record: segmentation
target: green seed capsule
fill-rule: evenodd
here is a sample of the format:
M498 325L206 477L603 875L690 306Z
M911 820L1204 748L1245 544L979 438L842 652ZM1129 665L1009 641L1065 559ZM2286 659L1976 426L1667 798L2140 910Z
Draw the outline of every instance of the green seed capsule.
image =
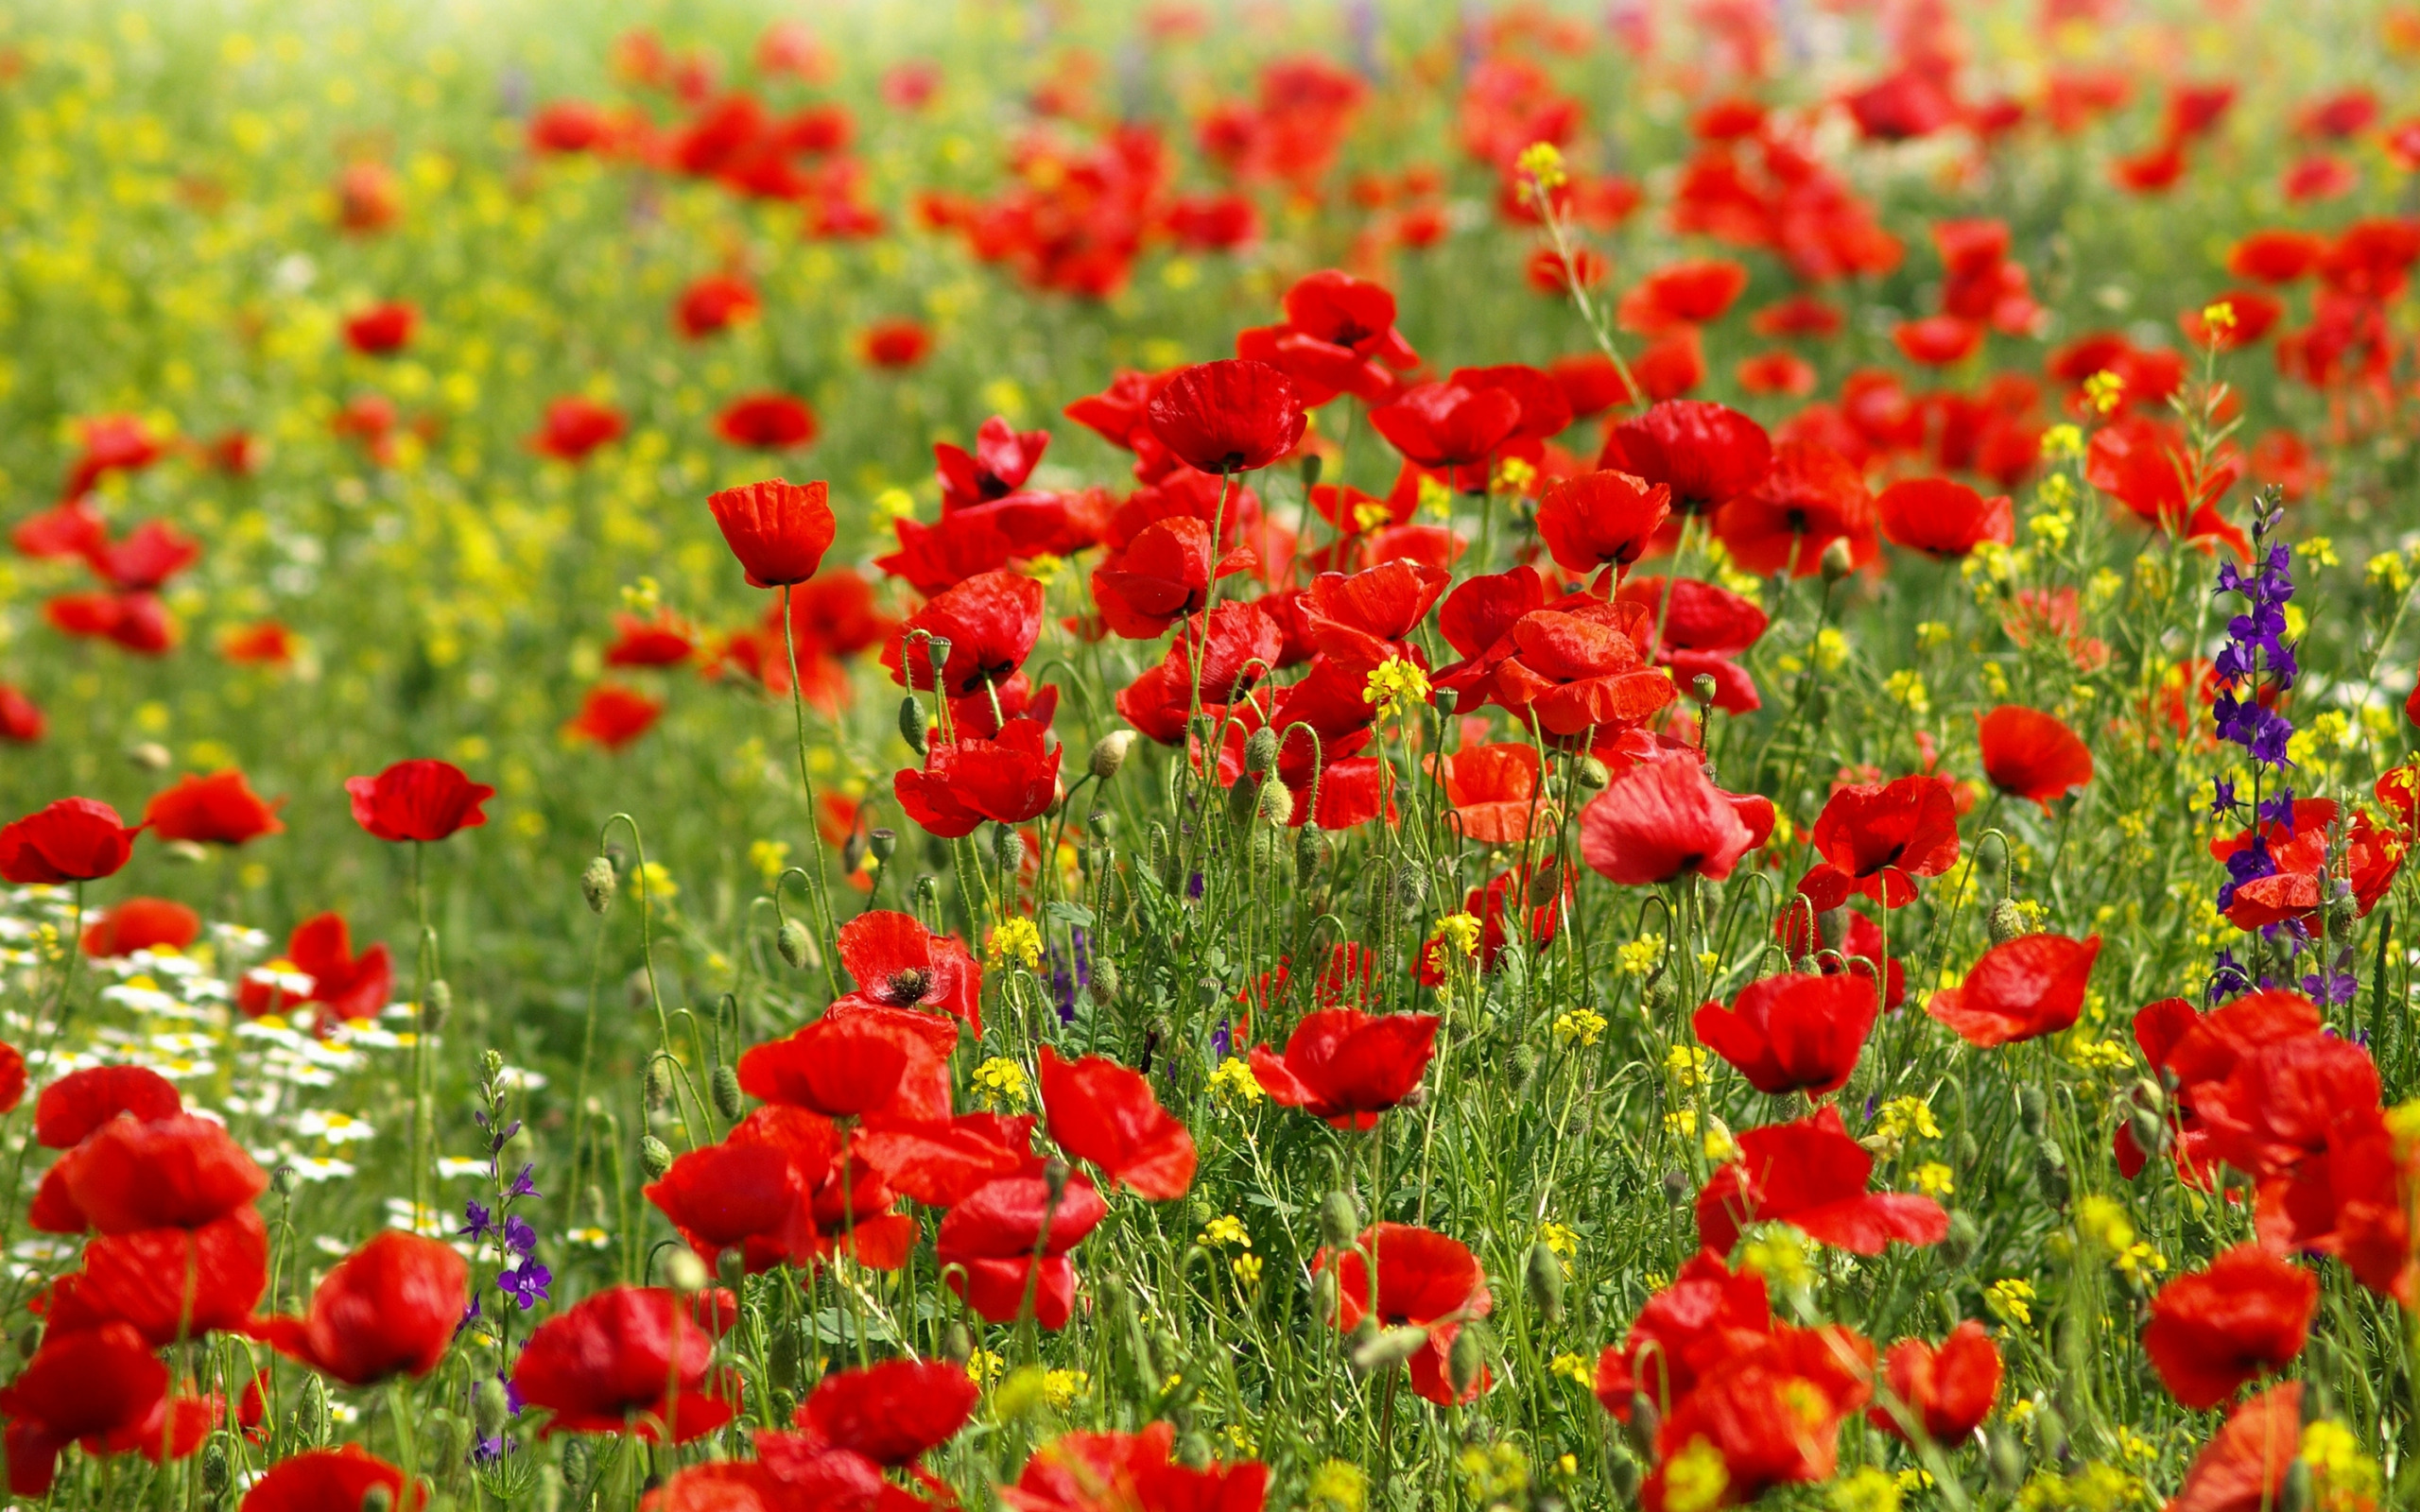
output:
M614 868L609 856L599 854L592 859L580 877L580 888L585 902L593 913L602 915L610 906L615 887Z

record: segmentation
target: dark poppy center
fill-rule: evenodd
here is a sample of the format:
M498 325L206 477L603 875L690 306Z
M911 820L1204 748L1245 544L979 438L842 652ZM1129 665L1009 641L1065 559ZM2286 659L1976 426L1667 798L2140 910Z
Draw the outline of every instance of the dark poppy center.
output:
M922 1002L933 986L929 971L919 968L911 968L892 973L888 982L889 992L902 1005L912 1005Z

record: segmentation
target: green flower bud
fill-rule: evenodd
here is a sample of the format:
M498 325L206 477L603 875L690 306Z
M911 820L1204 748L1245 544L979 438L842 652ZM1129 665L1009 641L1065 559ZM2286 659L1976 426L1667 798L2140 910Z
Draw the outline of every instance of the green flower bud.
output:
M650 1110L662 1109L671 1097L672 1084L670 1076L660 1058L649 1058L643 1074L643 1094L646 1105Z
M1318 486L1323 472L1323 456L1316 452L1305 452L1302 456L1299 463L1302 484L1306 490Z
M1114 1002L1117 998L1120 983L1120 975L1115 963L1107 958L1094 961L1089 988L1096 1001L1105 1005Z
M1844 537L1836 539L1825 546L1819 559L1820 570L1826 586L1836 583L1854 570L1854 559L1847 541Z
M650 1180L661 1180L673 1163L672 1152L663 1141L653 1135L644 1135L640 1142L640 1157L642 1164Z
M389 1488L381 1483L367 1487L362 1494L359 1505L359 1512L390 1512L393 1505L393 1497Z
M1545 1322L1552 1323L1560 1320L1564 1311L1564 1274L1562 1261L1549 1245L1542 1239L1533 1244L1529 1253L1525 1274L1525 1283L1530 1306Z
M2044 1138L2048 1132L2048 1102L2045 1093L2038 1087L2026 1086L2019 1088L2017 1095L2020 1123L2028 1137L2037 1140Z
M727 1120L736 1120L743 1115L745 1105L735 1066L726 1064L716 1067L711 1079L712 1095L718 1112Z
M1180 1435L1175 1446L1175 1456L1178 1462L1196 1471L1206 1469L1213 1461L1212 1446L1206 1435L1196 1430Z
M1296 885L1307 887L1316 876L1327 854L1328 847L1324 834L1315 819L1306 821L1298 831L1295 844Z
M941 1353L943 1358L961 1365L971 1358L974 1347L972 1333L964 1323L953 1322L944 1330L941 1344Z
M2067 1163L2063 1152L2055 1143L2045 1141L2037 1144L2033 1173L2035 1184L2044 1198L2054 1206L2064 1207L2067 1200L2071 1186Z
M992 845L997 866L1004 870L1014 871L1022 866L1027 854L1025 843L1014 827L1007 824L995 824L992 836Z
M784 919L777 932L776 944L782 958L795 970L807 971L817 955L809 931L802 920L793 918Z
M427 1435L425 1468L449 1469L467 1460L474 1441L472 1424L457 1414L441 1410L430 1414L426 1422ZM503 1400L502 1383L492 1380L487 1384L494 1386L499 1403Z
M1980 1242L1980 1230L1976 1219L1966 1211L1959 1211L1951 1212L1948 1229L1941 1247L1943 1258L1953 1268L1962 1266L1973 1256Z
M579 885L582 895L591 912L602 916L610 907L615 888L614 866L607 855L599 854L593 858L582 872Z
M1136 732L1131 730L1118 730L1103 736L1093 746L1087 768L1098 782L1108 782L1115 777L1131 752L1136 739Z
M673 1290L684 1295L692 1295L705 1290L714 1279L702 1260L690 1249L683 1247L670 1251L664 1267L666 1280Z
M224 1494L230 1483L229 1465L226 1447L222 1435L214 1435L204 1450L201 1466L201 1476L205 1490L214 1498Z
M1425 1329L1409 1325L1382 1329L1365 1340L1354 1346L1349 1354L1349 1363L1355 1373L1367 1377L1401 1366L1428 1343L1429 1335Z
M585 1489L594 1466L594 1445L588 1438L574 1436L564 1443L561 1452L560 1468L564 1481L576 1494Z
M2028 933L2022 910L2014 899L2002 898L1992 907L1987 919L1987 930L1994 946L2005 944Z
M1272 830L1284 828L1291 818L1295 805L1294 794L1283 782L1271 780L1261 785L1258 797L1258 815L1263 824Z
M928 713L920 697L911 691L903 696L898 710L897 726L906 743L920 756L927 753L928 732Z
M1322 1200L1320 1211L1320 1230L1322 1243L1330 1248L1345 1248L1355 1243L1362 1228L1362 1214L1351 1194L1340 1190L1330 1192Z
M501 1434L510 1415L510 1407L504 1383L492 1377L482 1382L474 1398L474 1423L480 1439L495 1438Z
M1660 1423L1660 1415L1654 1399L1645 1392L1634 1390L1632 1398L1630 1417L1623 1426L1625 1439L1635 1452L1643 1456L1651 1456Z
M2028 1456L2017 1433L2002 1425L1989 1435L1987 1452L1991 1479L1995 1488L2004 1495L2015 1495L2024 1484L2029 1470Z
M1476 1386L1484 1366L1483 1350L1478 1329L1473 1324L1465 1323L1458 1332L1448 1351L1447 1367L1448 1379L1457 1397L1466 1394Z
M1279 754L1280 741L1276 731L1265 726L1253 731L1245 743L1245 770L1248 775L1258 778L1266 775L1276 764Z

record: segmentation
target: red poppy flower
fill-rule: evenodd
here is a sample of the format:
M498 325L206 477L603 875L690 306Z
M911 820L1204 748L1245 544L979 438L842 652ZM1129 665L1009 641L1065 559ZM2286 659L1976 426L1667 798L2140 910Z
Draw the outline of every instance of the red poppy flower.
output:
M1841 1421L1871 1399L1872 1346L1864 1338L1836 1325L1818 1329L1783 1328L1737 1340L1719 1357L1658 1428L1654 1442L1658 1463L1640 1488L1643 1512L1680 1512L1688 1503L1668 1485L1675 1460L1687 1452L1711 1450L1720 1463L1723 1499L1737 1506L1754 1502L1773 1486L1826 1481L1837 1472L1837 1434Z
M1560 384L1547 372L1521 363L1486 366L1457 368L1447 376L1446 384L1476 392L1491 389L1511 394L1519 406L1519 419L1507 442L1507 450L1534 455L1534 448L1568 428L1574 417Z
M178 643L177 627L155 593L97 593L60 594L44 604L45 620L63 633L79 638L105 639L139 655L162 656Z
M1886 783L1850 784L1835 790L1809 833L1809 845L1822 859L1798 885L1819 912L1838 906L1851 896L1863 895L1894 909L1915 901L1914 878L1938 876L1955 863L1959 852L1955 803L1946 779L1916 774Z
M67 559L83 558L107 543L107 526L99 515L81 498L71 493L67 501L21 520L11 530L11 543L21 555L37 559Z
M1728 1254L1745 1224L1761 1221L1788 1222L1820 1242L1860 1254L1880 1254L1893 1239L1918 1246L1938 1243L1947 1234L1948 1215L1934 1199L1920 1194L1876 1194L1867 1191L1874 1158L1846 1134L1837 1108L1828 1103L1808 1116L1789 1123L1749 1129L1739 1134L1740 1158L1719 1169L1697 1196L1696 1211L1702 1245L1720 1254Z
M1877 554L1873 501L1858 470L1837 452L1812 442L1784 441L1773 453L1771 468L1762 480L1723 506L1715 517L1713 529L1743 570L1766 575L1788 570L1793 576L1808 576L1820 570L1823 552L1835 541L1846 541L1854 565L1870 563Z
M468 1265L449 1245L391 1228L372 1238L334 1265L315 1289L305 1316L264 1318L250 1333L337 1382L358 1388L402 1373L421 1378L436 1368L449 1347L469 1300Z
M1812 1097L1827 1094L1844 1086L1874 1026L1878 1011L1875 983L1865 974L1806 975L1786 973L1758 979L1741 989L1729 1008L1710 1002L1698 1008L1691 1023L1698 1040L1739 1071L1756 1090L1774 1096L1803 1091Z
M946 1013L966 1022L979 1039L981 1032L980 1003L982 969L956 936L931 934L910 914L887 910L867 910L840 926L835 940L840 963L856 986L853 998L881 1005Z
M2088 978L2102 944L2098 934L2081 941L2056 935L2024 935L1987 950L1958 987L1936 992L1926 1005L1927 1013L1975 1045L1985 1048L2028 1040L2070 1027L2080 1015Z
M1202 472L1222 474L1257 470L1292 452L1301 439L1305 422L1302 402L1286 375L1264 363L1231 358L1179 369L1159 386L1143 409L1150 434L1174 456Z
M687 1151L675 1160L663 1177L643 1188L645 1197L664 1214L710 1271L718 1265L725 1248L742 1247L752 1274L782 1262L810 1265L816 1256L818 1233L811 1197L829 1171L839 1142L828 1120L795 1107L758 1108L722 1143Z
M1453 754L1429 757L1430 768L1442 783L1456 824L1464 838L1494 846L1521 844L1535 826L1540 833L1551 833L1560 823L1560 805L1541 792L1539 752L1530 745L1507 743L1467 747Z
M2046 810L2051 801L2089 783L2095 771L2090 750L2076 733L2052 715L2020 706L2002 705L1979 717L1979 735L1984 770L1995 787L2013 796L2033 799Z
M2315 1275L2248 1243L2222 1251L2204 1270L2183 1274L2164 1286L2151 1303L2151 1319L2143 1333L2143 1348L2178 1402L2200 1411L2220 1405L2265 1370L2283 1371L2304 1346L2318 1300L2319 1283Z
M1015 1485L996 1487L1000 1501L1013 1512L1261 1512L1267 1495L1268 1467L1254 1460L1232 1465L1214 1462L1199 1470L1171 1458L1174 1425L1160 1420L1136 1433L1068 1433L1034 1451Z
M2236 288L2179 313L2178 325L2191 344L2229 352L2258 342L2284 315L2284 303L2273 296L2255 290ZM2203 312L2223 304L2232 318L2217 326L2206 320Z
M75 1071L45 1087L37 1101L35 1126L36 1142L47 1148L68 1150L123 1113L142 1123L173 1117L182 1111L182 1100L173 1084L147 1068L132 1066L104 1066Z
M905 1467L946 1443L967 1424L979 1399L979 1389L961 1366L949 1361L903 1358L827 1374L794 1412L795 1426L831 1445L853 1452L884 1468Z
M20 689L10 684L0 683L0 741L17 745L31 745L39 742L46 730L46 718L39 706Z
M1599 1358L1593 1391L1603 1408L1621 1422L1633 1421L1634 1399L1644 1394L1660 1417L1692 1391L1700 1376L1735 1349L1743 1337L1771 1333L1774 1326L1764 1278L1752 1270L1731 1271L1721 1254L1703 1249L1683 1264L1671 1282L1650 1297L1620 1345L1607 1345Z
M86 1223L106 1236L165 1228L199 1228L251 1202L268 1188L268 1177L219 1124L199 1116L180 1113L146 1122L117 1119L99 1127L78 1144L65 1177L66 1194Z
M601 683L587 691L579 713L562 727L565 736L593 741L610 751L619 751L651 729L666 710L666 703L618 684Z
M35 813L0 827L0 877L18 885L51 885L95 880L115 874L128 861L136 829L125 827L115 810L104 802L80 797L56 800Z
M754 318L760 308L759 297L745 280L731 274L711 274L698 280L684 290L675 305L675 324L684 336L694 340L746 320Z
M159 839L234 846L285 831L277 813L284 801L267 802L254 793L242 771L228 769L204 777L187 774L171 788L155 795L147 802L143 820Z
M2326 239L2317 233L2283 229L2255 231L2238 241L2230 250L2226 267L2234 276L2269 284L2290 284L2308 274L2327 249Z
M973 1192L944 1213L937 1238L936 1255L949 1288L988 1322L1008 1323L1020 1319L1030 1300L1031 1314L1044 1330L1063 1329L1072 1314L1074 1275L1065 1255L1107 1215L1107 1206L1087 1178L1079 1174L1070 1177L1054 1205L1050 1199L1048 1179L1039 1175L997 1177Z
M1253 568L1256 559L1249 548L1239 547L1214 560L1211 524L1188 515L1158 520L1142 530L1128 548L1112 556L1094 571L1091 581L1097 606L1111 630L1129 639L1155 639L1171 624L1204 608L1213 580Z
M812 443L821 430L814 411L801 400L776 392L752 394L733 401L717 419L716 433L733 445L766 451L786 450Z
M1728 259L1691 259L1674 263L1650 274L1624 295L1618 305L1618 319L1625 329L1651 336L1682 325L1703 325L1719 319L1749 284L1748 268Z
M2005 494L1987 499L1963 484L1942 478L1915 478L1891 484L1874 502L1882 536L1893 543L1945 560L1963 558L1988 541L2005 545L2014 543L2014 517L2010 499Z
M246 1492L238 1512L328 1512L332 1509L361 1506L372 1488L384 1488L395 1512L416 1512L427 1503L427 1486L416 1483L407 1500L404 1494L405 1472L355 1445L347 1444L332 1449L303 1451L275 1464Z
M1018 825L1040 816L1055 800L1063 748L1048 743L1047 730L1040 721L1028 717L1006 720L996 739L971 738L929 744L924 768L903 768L894 774L893 792L904 812L929 833L948 839L965 836L985 819Z
M285 954L298 971L313 979L307 1000L323 1005L337 1020L364 1021L376 1018L387 1006L393 982L392 959L385 943L373 943L358 955L353 954L347 922L339 913L326 912L301 922L289 936Z
M2376 1109L2380 1100L2380 1076L2367 1051L2355 1042L2323 1034L2308 1034L2258 1046L2244 1053L2221 1079L2189 1082L2193 1106L2208 1129L2210 1153L2245 1173L2263 1178L2292 1174L2303 1162L2325 1154L2337 1125L2347 1112Z
M1685 754L1640 764L1619 773L1581 813L1581 852L1588 867L1620 885L1657 885L1689 873L1721 881L1771 833L1772 811L1769 801L1725 793L1705 777L1701 764Z
M91 570L121 593L147 593L156 592L171 578L199 559L202 547L164 521L147 521L119 541L94 541L83 552Z
M778 478L715 492L706 501L731 550L742 564L751 587L770 588L803 583L814 577L835 536L836 523L826 501L826 486L821 479L798 486Z
M1499 387L1474 387L1456 383L1431 383L1413 387L1370 412L1371 424L1405 456L1422 467L1436 469L1469 467L1487 463L1521 429L1522 403L1511 390Z
M295 638L284 625L275 621L264 621L229 628L220 635L218 645L220 655L230 662L240 664L285 665L293 661L295 654Z
M492 786L471 782L459 768L440 760L415 759L395 763L375 777L356 776L346 781L354 821L375 837L389 841L441 841L463 828L485 825L487 818L480 806L496 792Z
M1361 357L1373 358L1399 370L1414 367L1419 359L1395 326L1396 300L1384 286L1331 268L1305 275L1287 290L1282 302L1288 326L1317 340L1345 349Z
M150 1457L158 1458L168 1409L168 1371L135 1331L124 1324L111 1323L49 1339L0 1397L0 1413L7 1416L6 1451L10 1492L38 1502L50 1494L59 1454L79 1441L92 1452L121 1452L147 1445Z
M2302 1382L2287 1382L2274 1385L2237 1408L2198 1457L2163 1512L2255 1512L2285 1505L2289 1472L2300 1456L2303 1430Z
M693 1319L694 1301L667 1289L616 1285L590 1297L535 1329L513 1369L511 1384L525 1402L552 1414L543 1433L635 1433L640 1438L685 1443L721 1428L735 1415L732 1402L707 1391L713 1337Z
M1641 644L1651 633L1651 616L1636 607L1578 597L1565 609L1546 609L1522 615L1488 655L1438 675L1438 686L1483 686L1484 699L1465 697L1462 708L1473 711L1492 701L1526 719L1532 712L1547 733L1563 737L1635 728L1671 703L1678 694L1669 675L1648 664Z
M1394 389L1399 380L1383 366L1359 356L1349 349L1323 341L1288 325L1247 328L1237 333L1236 350L1236 358L1263 363L1278 370L1289 381L1305 409L1313 409L1331 402L1339 393L1349 392L1370 403L1383 402Z
M417 321L417 311L411 304L392 301L375 305L346 319L343 330L346 341L355 352L370 355L385 355L398 351L407 344Z
M2086 452L2086 481L2117 499L2140 519L2190 541L2223 541L2241 558L2249 558L2250 547L2241 531L2220 512L2219 502L2238 478L2238 468L2232 460L2220 460L2203 473L2165 427L2145 416L2130 416L2109 424L2094 435Z
M1536 516L1536 527L1557 564L1568 571L1584 574L1610 566L1618 577L1648 550L1670 512L1670 489L1616 471L1599 470L1550 483L1542 493Z
M1705 401L1668 400L1614 426L1597 460L1598 468L1617 470L1669 487L1671 509L1682 514L1708 513L1758 484L1772 466L1772 442L1761 425L1737 411Z
M1753 602L1715 584L1694 579L1650 576L1628 579L1616 592L1616 601L1639 606L1649 613L1651 626L1661 631L1655 653L1655 663L1670 668L1677 682L1707 675L1717 683L1713 706L1731 713L1747 713L1761 708L1761 699L1751 674L1735 660L1754 644L1769 626L1768 616Z
M155 1349L218 1331L246 1328L268 1283L268 1246L266 1222L254 1209L240 1206L202 1225L156 1227L95 1237L85 1246L83 1269L54 1283L45 1305L50 1332L60 1335L112 1320L131 1325Z
M1883 1383L1930 1441L1952 1449L1974 1435L1996 1405L2003 1371L2001 1357L1982 1324L1970 1319L1956 1326L1938 1348L1917 1338L1894 1343L1884 1359ZM1878 1405L1869 1411L1869 1421L1904 1441L1912 1441L1897 1415Z
M742 1090L767 1102L804 1108L831 1118L882 1117L945 1122L950 1115L948 1059L957 1043L957 1025L932 1013L843 998L818 1019L784 1039L753 1047L742 1054L736 1069Z
M1757 335L1769 337L1804 336L1822 338L1838 335L1844 325L1844 318L1837 308L1824 303L1811 295L1801 293L1759 309L1751 318L1751 328Z
M898 1193L929 1206L951 1208L989 1181L1008 1175L1041 1175L1045 1162L1030 1148L1033 1115L1011 1117L990 1113L973 1113L936 1123L887 1125L852 1131L851 1149Z
M1937 315L1897 323L1893 332L1893 343L1910 361L1930 367L1949 367L1979 351L1985 332L1981 324L1951 315Z
M81 945L86 954L96 958L117 957L164 947L180 952L199 937L201 922L199 914L185 905L165 900L135 897L124 899L92 921L82 936Z
M1815 392L1820 377L1812 365L1792 352L1774 350L1744 356L1734 367L1735 379L1743 392L1753 395L1804 398Z
M867 327L860 335L859 349L867 365L882 370L900 371L918 368L934 347L934 336L925 326L910 318L876 321Z
M1457 1394L1447 1373L1449 1352L1463 1325L1491 1312L1492 1300L1482 1268L1466 1246L1449 1236L1411 1225L1381 1222L1366 1229L1352 1247L1340 1251L1322 1247L1313 1259L1314 1273L1334 1269L1337 1299L1333 1327L1348 1332L1371 1316L1386 1327L1410 1326L1425 1329L1429 1338L1409 1360L1411 1383L1421 1397L1443 1406L1469 1402L1490 1386L1490 1372L1483 1368L1466 1389ZM1374 1307L1372 1269L1375 1268Z
M1046 595L1042 583L1004 569L977 575L936 596L900 627L885 647L881 661L897 685L929 693L936 684L926 637L948 647L941 670L941 685L950 697L963 697L1006 679L1021 666L1039 640Z
M1948 128L1959 119L1960 107L1942 78L1913 66L1907 66L1843 96L1843 101L1863 138L1870 141L1899 142L1926 137Z
M1340 1128L1374 1128L1379 1113L1399 1104L1418 1087L1428 1066L1440 1020L1429 1014L1368 1014L1350 1007L1316 1009L1297 1023L1280 1058L1263 1044L1251 1051L1251 1070L1264 1091L1279 1105L1300 1108Z
M1562 389L1575 421L1593 418L1612 408L1633 403L1634 396L1611 358L1600 352L1588 352L1555 358L1547 370Z
M579 396L567 396L551 401L545 409L540 429L530 439L529 445L540 454L567 462L578 463L596 449L621 437L627 427L623 416L613 408Z
M81 449L61 489L61 500L71 503L82 499L106 472L135 472L147 468L168 453L168 443L154 434L139 416L117 414L79 419L76 423ZM96 535L99 523L96 516L90 520Z
M1162 1108L1145 1076L1100 1056L1086 1056L1072 1063L1063 1061L1046 1044L1039 1053L1040 1087L1050 1135L1067 1153L1099 1167L1114 1188L1122 1183L1154 1202L1175 1200L1189 1189L1196 1166L1196 1146L1184 1123Z
M1451 580L1445 568L1396 559L1352 574L1322 572L1307 589L1301 606L1306 628L1319 654L1343 673L1362 678L1388 660L1423 660L1423 654L1409 641Z

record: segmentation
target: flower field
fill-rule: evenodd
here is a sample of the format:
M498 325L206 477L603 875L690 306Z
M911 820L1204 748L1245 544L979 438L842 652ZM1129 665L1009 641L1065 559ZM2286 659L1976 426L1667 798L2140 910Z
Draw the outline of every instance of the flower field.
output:
M0 1440L11 1506L286 1512L1184 1512L1790 1508L1832 1512L2373 1512L2420 1503L2420 1068L2410 848L2420 835L2420 8L2226 0L1794 0L752 3L21 0L0 26Z

